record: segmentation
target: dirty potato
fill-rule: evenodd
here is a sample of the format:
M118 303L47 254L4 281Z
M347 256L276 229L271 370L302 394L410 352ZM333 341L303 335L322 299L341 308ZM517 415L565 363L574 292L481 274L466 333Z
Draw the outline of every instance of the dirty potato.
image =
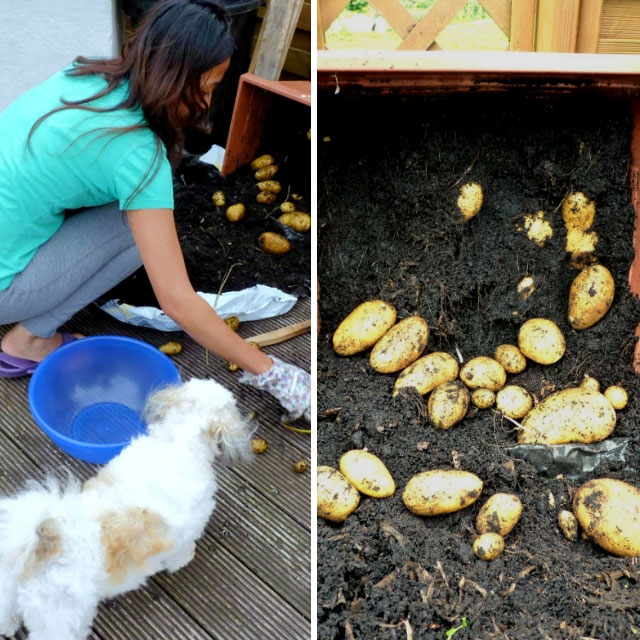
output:
M256 197L256 201L260 204L271 204L275 202L277 195L273 193L266 191L260 191Z
M334 350L338 355L348 356L361 352L371 347L394 325L396 318L396 310L394 306L382 300L369 300L359 305L341 322L333 335L332 341Z
M460 189L459 196L457 202L458 207L463 216L465 221L468 221L477 215L481 208L483 203L483 193L481 185L475 182L471 182L462 185Z
M345 453L341 458L339 464L339 470L360 493L376 498L385 498L391 496L395 491L395 483L389 471L380 458L365 450L352 450Z
M467 413L470 400L470 395L468 389L459 381L443 383L434 389L429 398L428 405L428 414L435 427L439 429L446 430L461 421Z
M182 345L178 342L172 341L164 344L159 347L159 350L163 353L167 355L176 355L182 352Z
M557 522L559 527L564 535L569 541L574 542L578 540L579 526L577 520L573 513L567 510L563 510L558 513Z
M231 316L224 319L224 321L228 327L234 331L238 331L240 324L240 322L237 316Z
M468 361L462 368L460 372L460 378L470 389L488 389L495 392L502 388L506 381L506 374L505 370L501 364L492 358L485 356L478 356Z
M272 155L264 154L254 159L251 163L251 168L255 171L262 168L266 167L275 163L275 159Z
M278 221L287 226L299 232L307 232L311 227L311 216L305 212L297 211L287 213L283 213L278 217Z
M496 408L505 415L516 420L520 420L529 413L533 405L533 401L527 390L520 386L516 385L508 385L499 390L496 396Z
M264 252L275 254L283 254L288 252L292 248L289 240L280 234L273 232L263 232L258 239L258 245Z
M530 276L526 276L521 279L517 286L517 291L519 295L522 300L526 300L536 289L534 278Z
M585 390L589 391L600 392L600 384L598 380L593 377L588 375L584 375L583 379L580 384L580 387Z
M496 394L492 391L488 389L475 389L471 395L471 401L473 405L480 409L487 409L491 407L495 404Z
M245 214L245 205L242 203L237 203L228 207L226 211L226 215L227 219L231 222L239 222L244 218Z
M604 317L610 308L614 297L615 287L613 276L607 268L600 264L595 264L582 270L573 281L569 291L568 319L573 329L580 330L588 329Z
M290 213L296 211L296 205L290 201L286 201L280 204L280 211L283 213Z
M623 481L608 478L592 479L582 485L575 493L573 501L573 512L586 535L608 552L618 556L629 557L640 555L640 491L635 487Z
M480 510L476 519L476 528L478 532L482 534L489 533L496 533L504 537L513 530L520 518L523 508L522 503L517 495L504 493L496 493L490 497Z
M475 555L480 559L488 561L495 559L504 551L504 540L498 533L485 533L476 538L473 543L473 550Z
M427 323L424 319L418 316L412 316L402 320L388 330L373 347L370 356L370 366L379 373L393 373L405 368L421 356L427 345L429 330Z
M268 445L265 439L259 438L253 438L251 442L252 450L253 454L261 454L268 450Z
M263 181L257 182L257 186L261 191L276 194L280 193L282 187L280 182L273 180L265 180Z
M336 469L322 465L317 467L317 515L325 519L335 522L342 522L356 509L360 501L360 495L353 485Z
M625 389L620 385L614 385L607 388L604 393L605 396L616 410L621 410L625 408L628 402L628 395Z
M526 359L520 350L516 345L508 344L501 344L496 349L494 355L495 360L502 365L506 372L512 374L518 374L525 370L526 366Z
M401 388L414 387L421 395L425 395L443 383L454 381L458 377L459 367L458 362L449 354L445 352L434 352L420 358L403 370L399 375L394 386L393 396L395 396Z
M534 318L525 322L520 328L518 336L518 346L521 352L528 358L540 364L547 365L554 364L564 355L566 348L564 336L558 326L550 320L543 318Z
M212 196L212 200L213 204L217 207L220 207L225 206L226 202L226 197L223 191L215 191Z
M255 180L259 182L271 179L277 174L279 166L272 164L265 167L263 167L257 170L254 175Z
M432 470L417 474L408 481L402 496L405 505L412 513L422 516L432 516L450 513L463 509L474 503L481 494L483 482L476 474L460 470Z
M582 192L574 192L565 198L562 204L562 214L565 225L568 229L576 229L582 231L588 230L593 224L595 216L595 203L587 198Z
M518 439L521 444L546 444L589 443L601 441L611 434L616 424L616 413L611 404L603 394L578 387L557 392L547 397L530 411L523 420Z

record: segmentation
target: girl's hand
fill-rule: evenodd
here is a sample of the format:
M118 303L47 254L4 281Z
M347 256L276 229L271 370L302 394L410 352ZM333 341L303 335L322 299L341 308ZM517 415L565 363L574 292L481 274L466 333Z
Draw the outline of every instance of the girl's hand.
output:
M280 360L276 357L270 356L274 364L266 371L260 374L252 374L245 371L239 381L258 389L266 391L276 398L281 405L288 413L291 419L303 418L310 423L310 416L311 378L309 373L298 367Z

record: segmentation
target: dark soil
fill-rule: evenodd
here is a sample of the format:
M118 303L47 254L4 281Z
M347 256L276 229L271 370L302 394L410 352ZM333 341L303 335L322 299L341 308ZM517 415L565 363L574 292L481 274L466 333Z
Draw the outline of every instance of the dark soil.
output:
M349 449L365 447L383 459L397 483L396 495L380 501L363 496L359 508L341 525L318 521L318 640L449 638L456 626L455 639L495 638L517 640L580 638L627 639L640 633L640 564L609 555L585 537L571 544L555 525L559 510L570 507L573 492L587 478L608 476L639 485L640 385L631 365L640 308L627 287L634 223L628 180L630 120L623 100L489 96L478 95L443 99L351 96L319 96L319 174L318 269L322 326L318 342L318 463L337 467L340 456ZM540 398L552 391L576 385L589 373L605 387L621 381L630 394L629 406L619 413L614 436L633 438L626 462L609 462L578 478L539 474L532 465L509 455L504 449L518 441L513 425L491 410L471 412L463 422L446 431L436 431L426 416L426 399L414 393L391 400L395 375L376 374L368 365L368 353L345 358L333 354L330 336L344 316L360 302L378 297L396 305L399 319L417 313L430 323L429 351L460 352L464 358L492 354L499 343L516 343L518 327L528 318L542 316L556 321L566 337L567 352L556 365L544 367L531 362L522 374L508 377ZM612 308L602 321L584 332L573 331L566 318L569 287L578 270L571 267L564 250L566 234L559 206L570 191L582 191L596 202L597 256L615 275L616 292ZM443 517L421 518L407 511L400 496L407 481L416 473L435 468L460 468L478 474L484 482L483 494L472 507ZM505 553L491 563L477 559L472 552L475 518L486 498L498 491L516 493L525 505L521 521L506 539ZM464 225L457 215L456 202L459 185L471 179L483 185L485 202L478 216ZM555 229L553 237L541 250L516 228L525 214L544 210ZM524 275L533 275L538 290L526 301L517 296L516 285Z
M216 294L227 277L223 291L236 291L259 284L272 286L299 297L309 295L311 264L310 233L293 232L277 221L280 205L288 196L300 211L310 212L311 172L311 155L307 132L310 126L310 112L308 107L285 99L277 99L272 105L265 120L259 155L267 153L275 157L280 170L274 178L282 183L282 190L273 205L262 205L256 202L257 188L253 170L247 165L224 179L214 167L187 156L176 172L174 181L175 219L188 273L195 290ZM144 270L142 268L105 295L104 299L116 298L131 304L159 306ZM288 234L292 247L287 254L275 255L264 252L257 245L258 236L264 231L274 231ZM245 218L239 223L229 223L225 214L227 206L238 202L246 204ZM212 194L218 190L224 191L227 205L219 208L213 205ZM290 194L298 194L302 199L293 201Z

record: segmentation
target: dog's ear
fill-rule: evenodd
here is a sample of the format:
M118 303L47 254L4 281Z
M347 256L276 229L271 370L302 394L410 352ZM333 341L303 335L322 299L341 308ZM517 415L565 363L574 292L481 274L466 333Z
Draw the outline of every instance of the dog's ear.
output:
M215 414L209 421L207 427L207 434L211 441L215 451L216 463L230 464L249 461L252 457L251 440L257 425L241 414L234 402L230 402L217 410Z
M182 385L170 385L154 393L147 399L144 410L144 418L147 424L150 424L162 420L173 407L177 406L182 398Z

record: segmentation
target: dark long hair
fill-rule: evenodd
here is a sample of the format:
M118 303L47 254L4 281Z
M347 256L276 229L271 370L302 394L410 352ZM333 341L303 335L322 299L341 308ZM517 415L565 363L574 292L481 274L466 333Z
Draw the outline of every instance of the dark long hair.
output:
M184 143L182 126L201 123L208 115L208 107L201 88L201 75L231 57L234 47L230 18L224 9L214 0L164 0L150 10L132 36L123 43L120 57L109 59L78 57L66 73L71 76L101 75L108 85L98 93L78 101L67 101L38 119L29 133L29 142L34 131L44 119L57 112L73 108L96 112L107 112L140 106L150 129L156 135L156 151L154 161L136 189L136 194L158 170L162 159L163 142L170 162L174 169L181 161ZM112 92L124 79L129 81L129 94L122 102L107 108L94 106L92 102ZM122 134L147 126L141 125L109 128L104 133ZM188 112L187 122L176 120L177 107L181 102Z

